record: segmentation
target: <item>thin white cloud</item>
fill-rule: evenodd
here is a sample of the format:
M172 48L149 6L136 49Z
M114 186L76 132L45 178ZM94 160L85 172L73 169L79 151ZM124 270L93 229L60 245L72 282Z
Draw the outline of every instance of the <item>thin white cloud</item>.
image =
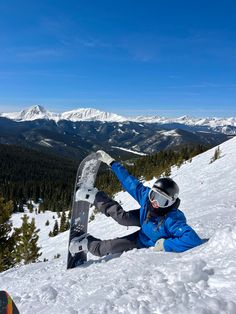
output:
M16 55L19 57L26 58L48 58L62 56L63 54L62 50L61 49L49 48L25 48L23 47L19 49L16 51Z
M23 47L12 48L14 47L4 49L1 53L3 58L7 56L9 58L21 59L25 61L29 61L37 59L47 59L61 57L64 55L65 51L62 51L64 50L60 48L44 47L29 47L21 46Z
M196 88L236 88L236 83L223 84L210 82L202 82L204 83L193 84L179 85L171 86L167 86L164 88L177 89Z

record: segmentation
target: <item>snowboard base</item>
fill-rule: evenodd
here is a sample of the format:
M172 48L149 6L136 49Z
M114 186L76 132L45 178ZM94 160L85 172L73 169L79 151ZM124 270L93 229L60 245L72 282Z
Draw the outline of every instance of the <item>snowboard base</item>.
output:
M76 196L77 191L81 189L86 189L93 188L94 186L98 170L101 162L98 158L98 153L92 153L85 158L80 164L78 168L74 192L72 209L71 220L70 234L69 241L69 247L71 241L74 237L78 237L86 233L87 233L88 219L90 204L85 201L80 201ZM72 256L68 249L67 269L73 268L82 264L87 260L87 252L82 251Z

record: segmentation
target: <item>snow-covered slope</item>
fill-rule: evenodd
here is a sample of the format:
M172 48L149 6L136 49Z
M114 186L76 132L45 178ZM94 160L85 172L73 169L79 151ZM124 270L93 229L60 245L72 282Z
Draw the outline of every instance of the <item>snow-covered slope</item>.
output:
M151 249L134 250L118 255L99 259L89 254L89 261L84 266L66 271L66 256L68 240L68 232L49 239L45 236L41 242L44 257L49 257L49 261L21 267L17 269L12 269L0 274L0 289L9 290L22 313L72 313L85 313L90 314L109 313L120 313L197 314L236 313L236 192L236 137L220 145L221 152L221 158L210 164L215 148L195 157L192 161L172 170L172 176L180 186L181 209L186 214L189 223L198 233L203 238L211 237L208 242L201 246L180 254L174 253L155 252ZM105 239L124 235L133 232L135 228L129 228L118 225L111 219L99 214L89 225L89 232L95 236ZM116 195L116 199L121 201L126 210L137 208L137 204L126 192L121 192ZM51 258L61 252L61 257L55 260ZM144 184L151 185L153 180ZM43 219L43 213L40 219L46 220L48 216Z

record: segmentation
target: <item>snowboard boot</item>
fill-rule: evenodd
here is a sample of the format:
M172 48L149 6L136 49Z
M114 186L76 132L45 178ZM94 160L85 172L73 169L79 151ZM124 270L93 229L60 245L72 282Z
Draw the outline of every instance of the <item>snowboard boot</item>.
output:
M78 201L85 201L91 204L93 204L94 203L95 197L98 191L98 189L94 187L90 188L83 188L79 189L76 193L75 200Z
M70 243L69 250L72 256L73 256L78 253L84 251L84 252L88 252L88 239L87 239L89 235L90 234L86 233L78 237L73 238Z

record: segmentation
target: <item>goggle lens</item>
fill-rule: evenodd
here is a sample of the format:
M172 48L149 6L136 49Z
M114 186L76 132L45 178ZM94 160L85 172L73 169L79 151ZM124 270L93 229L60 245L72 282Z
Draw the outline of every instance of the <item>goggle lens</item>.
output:
M157 206L164 208L169 206L173 204L173 202L172 198L170 198L164 195L157 191L151 190L150 193L150 200L151 202L155 202L159 205Z

